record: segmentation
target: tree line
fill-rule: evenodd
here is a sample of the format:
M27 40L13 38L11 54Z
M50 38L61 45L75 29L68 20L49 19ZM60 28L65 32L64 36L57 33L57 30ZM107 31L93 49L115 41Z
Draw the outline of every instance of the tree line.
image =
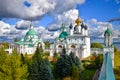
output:
M78 57L72 52L69 54L70 55L66 54L66 51L64 47L62 51L60 54L60 57L55 51L52 61L49 61L49 59L45 57L43 56L45 56L41 46L40 47L38 46L33 56L29 58L27 54L23 55L16 51L18 50L14 50L12 54L7 54L9 53L5 52L3 48L0 49L0 79L3 80L67 80L69 77L69 80L79 80L81 71L81 63Z

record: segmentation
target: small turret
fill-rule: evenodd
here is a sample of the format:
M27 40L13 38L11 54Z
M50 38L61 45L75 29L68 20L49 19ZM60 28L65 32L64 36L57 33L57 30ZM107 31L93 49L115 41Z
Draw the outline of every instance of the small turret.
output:
M70 35L73 35L73 27L72 22L69 27L70 29Z

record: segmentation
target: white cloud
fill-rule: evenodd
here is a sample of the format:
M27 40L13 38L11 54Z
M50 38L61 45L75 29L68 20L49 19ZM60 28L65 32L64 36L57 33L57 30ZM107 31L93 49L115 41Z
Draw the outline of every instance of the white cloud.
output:
M31 20L37 20L39 19L46 14L49 14L54 16L54 14L57 14L65 12L71 9L74 9L75 8L77 4L81 4L85 2L85 0L68 0L70 1L66 0L27 0L30 4L31 2L31 6L30 7L26 7L24 4L24 0L0 0L0 15L1 17L16 18L20 18L29 20L33 19Z
M3 41L9 41L7 40L12 41L13 41L15 37L16 38L20 38L19 39L23 37L24 38L26 34L26 33L29 29L30 21L20 20L22 21L19 21L15 24L17 24L17 28L16 29L16 25L10 25L2 21L0 21L0 40ZM51 32L46 29L44 28L46 27L40 26L36 27L36 26L32 26L34 27L34 30L38 33L38 37L39 36L43 39L52 39L56 38L59 34L59 31L53 32ZM33 24L34 25L34 23L38 23L37 22L33 22ZM26 27L27 26L29 27ZM25 29L26 28L28 29Z
M31 23L30 21L20 20L22 21L18 21L15 25L15 28L21 30L25 30L29 28Z
M62 13L67 11L71 9L75 9L75 8L77 4L81 4L85 3L85 0L68 0L70 1L66 0L56 0L56 4L55 9L53 12L58 13Z
M6 42L7 40L8 39L13 40L13 39L17 37L17 38L22 36L26 31L27 30L19 30L15 28L15 25L9 25L9 24L2 21L0 21L0 36L1 40L4 40L4 38Z
M35 30L37 30L38 34L42 37L40 38L47 39L53 39L57 37L58 35L57 36L58 31L54 32L51 32L46 29L42 26L38 26L40 27L36 27Z
M68 27L70 23L75 23L75 21L78 17L78 10L76 9L72 9L68 11L63 13L64 14L55 15L55 19L54 22L51 23L47 25L47 29L51 31L58 30L61 26L62 22L65 23L66 26Z
M90 19L92 20L87 20L86 24L87 24L89 28L89 32L90 36L99 37L104 37L104 32L107 28L108 27L112 30L113 34L114 39L115 38L119 36L120 34L119 30L115 29L111 23L107 22L102 22L98 21L95 19Z
M9 32L11 27L10 26L10 25L5 23L2 21L0 21L0 36L3 35L4 32Z

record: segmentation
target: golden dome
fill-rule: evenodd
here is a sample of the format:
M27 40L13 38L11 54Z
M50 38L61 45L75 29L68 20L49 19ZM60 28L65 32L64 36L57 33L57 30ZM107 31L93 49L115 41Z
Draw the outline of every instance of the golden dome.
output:
M78 17L76 21L74 22L78 25L76 26L80 26L82 22L82 20Z

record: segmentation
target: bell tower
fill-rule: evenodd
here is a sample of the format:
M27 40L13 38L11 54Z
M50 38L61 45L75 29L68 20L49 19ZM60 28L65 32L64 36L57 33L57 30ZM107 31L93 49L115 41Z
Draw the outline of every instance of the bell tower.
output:
M112 61L113 68L114 66L114 48L113 43L112 32L107 26L107 28L104 33L104 46L103 50L104 52L104 56L106 53L110 53Z

